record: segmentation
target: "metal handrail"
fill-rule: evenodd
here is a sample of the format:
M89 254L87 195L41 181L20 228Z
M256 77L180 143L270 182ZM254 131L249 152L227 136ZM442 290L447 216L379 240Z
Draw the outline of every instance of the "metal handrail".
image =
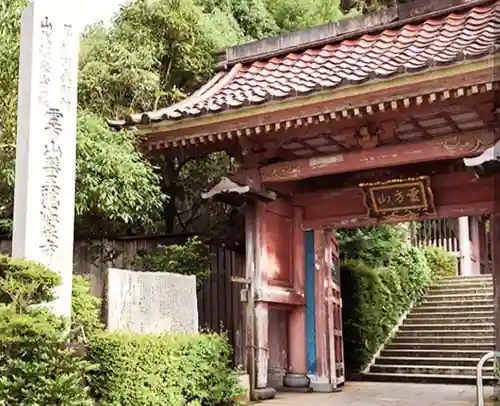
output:
M479 361L477 365L476 372L477 398L477 406L484 406L484 392L483 381L482 383L483 377L482 370L485 363L491 359L496 358L500 358L500 351L495 351L497 352L492 352L488 353L482 357Z

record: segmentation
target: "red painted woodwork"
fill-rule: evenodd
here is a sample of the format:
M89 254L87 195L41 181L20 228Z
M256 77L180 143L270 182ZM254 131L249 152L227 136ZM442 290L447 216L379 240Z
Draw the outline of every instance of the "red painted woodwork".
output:
M493 187L495 198L495 211L491 218L491 231L492 253L492 270L494 285L494 303L495 324L496 346L496 350L500 352L500 175L495 175L493 178L494 182Z
M304 218L303 225L305 229L316 229L328 226L340 228L357 227L376 224L376 220L367 217L367 209L364 202L364 195L360 188L355 187L300 195L295 197L293 204L304 208ZM429 216L425 218L433 218L456 217L467 215L483 215L492 212L494 199L492 178L475 178L474 174L465 172L431 176L431 182L437 214L436 216ZM402 219L394 219L393 222L400 222ZM406 220L412 220L417 219L412 217Z
M488 130L480 132L433 138L420 142L381 147L368 150L361 150L325 156L283 162L260 167L261 181L265 183L291 181L338 173L343 173L415 163L453 159L478 155L494 144L496 137L494 132Z
M278 387L283 386L282 379L287 371L289 361L288 360L288 352L289 352L287 339L288 325L288 311L285 309L274 307L269 307L269 325L271 326L272 332L269 336L269 386L274 387Z
M256 293L256 300L276 304L297 306L301 306L305 304L305 298L303 290L301 290L279 286L267 285L269 286L261 287Z
M306 326L305 297L301 306L297 306L291 309L289 315L288 329L289 351L289 370L294 373L307 374L306 334ZM303 211L301 207L293 207L292 233L292 246L293 250L292 255L292 278L294 291L305 292L305 268L304 235L302 228Z
M330 382L328 343L328 332L329 326L328 319L328 315L326 307L326 300L328 289L327 275L326 274L328 267L327 256L328 258L328 246L324 230L314 230L314 236L315 258L315 306L316 336L317 380L323 382Z
M339 245L336 238L336 231L331 231L328 236L329 240L329 263L331 283L331 290L328 292L330 296L327 299L330 324L329 327L330 339L329 343L330 361L330 371L332 382L335 388L339 385L345 382L345 369L343 339L342 308L341 288L340 283L340 258Z
M291 269L292 259L291 255L292 251L292 210L291 205L281 201L267 204L261 220L266 233L261 236L265 240L264 247L267 259L266 270L266 277L269 285L274 285L292 287L292 274Z

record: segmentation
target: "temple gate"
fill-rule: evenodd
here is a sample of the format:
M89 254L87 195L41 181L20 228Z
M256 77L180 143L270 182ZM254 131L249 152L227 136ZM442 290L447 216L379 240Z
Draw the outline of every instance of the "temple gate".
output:
M338 247L335 240L335 229L423 219L492 215L493 263L497 346L500 350L500 176L496 165L497 153L493 148L499 137L496 112L497 79L494 75L500 19L500 1L451 0L436 2L420 0L388 8L378 14L332 23L314 29L226 49L214 78L184 101L157 111L134 115L112 125L136 126L145 139L145 151L174 155L179 152L192 156L224 150L238 161L241 168L204 196L234 196L246 205L246 285L243 296L247 303L247 332L248 367L259 398L273 395L276 386L301 391L334 391L345 379L342 344L341 303L338 280Z

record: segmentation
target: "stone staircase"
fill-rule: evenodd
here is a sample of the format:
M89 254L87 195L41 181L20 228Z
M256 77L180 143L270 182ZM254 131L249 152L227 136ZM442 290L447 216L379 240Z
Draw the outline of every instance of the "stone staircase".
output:
M475 384L476 363L486 353L495 349L493 284L491 276L484 275L475 277L456 277L443 279L430 289L422 303L413 309L403 323L390 343L385 346L368 371L363 375L363 379L369 380L403 382L423 382L465 384ZM493 382L493 363L486 365L483 373L487 383Z

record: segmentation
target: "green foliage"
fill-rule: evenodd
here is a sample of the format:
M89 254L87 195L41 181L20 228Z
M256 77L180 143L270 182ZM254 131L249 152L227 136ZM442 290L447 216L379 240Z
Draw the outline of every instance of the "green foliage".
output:
M0 303L11 305L15 309L21 311L26 309L32 305L50 301L54 299L53 292L54 287L58 285L60 279L58 275L45 267L39 264L33 262L17 259L13 259L7 256L0 255Z
M45 308L34 306L53 299L53 290L59 282L58 275L37 263L0 256L0 406L62 405L67 406L93 406L85 382L85 375L90 369L90 363L77 357L74 351L68 348L68 344L71 339L66 319L53 314Z
M162 335L146 334L137 335L105 332L96 336L90 342L88 355L90 360L99 367L90 377L90 384L93 393L101 406L120 406L124 404L138 406L178 406L193 405L219 406L232 404L232 399L238 392L236 381L229 367L230 346L224 336L213 334L166 334Z
M210 257L208 248L196 237L188 239L184 244L176 244L165 246L158 246L154 251L140 251L136 258L134 266L137 270L152 272L164 272L181 274L186 275L195 275L199 282L208 276L210 271Z
M403 247L391 257L387 267L375 268L366 264L360 260L348 260L341 266L341 289L343 300L343 320L346 367L349 372L358 372L367 364L388 335L399 319L411 304L419 301L432 280L431 269L427 264L423 251L413 248Z
M341 266L341 290L343 298L343 326L344 348L346 367L348 371L357 371L370 360L371 355L376 351L378 345L383 339L383 330L380 322L381 302L382 298L380 293L383 287L382 282L377 273L371 268L359 261L350 260Z
M428 264L432 272L432 278L435 280L440 279L444 277L456 276L457 268L457 260L456 256L452 254L441 248L435 247L427 247L423 251Z
M111 99L118 99L123 88L112 93L100 81L106 70L93 64L80 77L82 82L80 88L85 98L91 85L95 104L89 103L100 116L96 117L85 111L80 111L78 122L78 149L76 198L78 219L79 223L86 222L90 229L97 223L116 221L143 226L146 221L151 222L158 214L158 208L162 206L162 195L159 188L159 180L149 162L137 152L132 136L126 132L114 133L109 130L103 117L107 119L110 108L106 109L102 102L111 103ZM2 44L0 51L0 199L0 228L6 232L11 224L13 205L14 173L19 57L21 12L28 3L24 0L0 0L0 15L2 22L0 29ZM92 37L93 42L83 44L82 54L88 53L97 54L96 59L107 57L120 58L120 73L129 74L129 80L133 80L130 71L125 70L127 63L133 63L133 56L123 50L115 55L113 46L109 42L103 43L107 38L102 30ZM153 73L149 72L138 80L146 93L152 88L145 79ZM84 57L83 62L89 59ZM145 63L145 58L140 62Z
M100 319L100 308L101 300L90 293L90 283L88 277L78 276L73 276L72 293L72 330L84 338L90 337L103 330L104 327Z
M50 313L45 309L32 309L19 314L12 306L0 305L0 405L6 406L62 405L67 406L89 406L93 405L84 381L85 375L90 369L90 363L78 358L73 351L67 348L67 334L65 320Z
M106 230L116 229L117 225L110 225L109 222L113 222L151 228L155 219L159 219L165 197L161 191L159 177L144 156L138 151L136 140L131 132L127 131L115 132L110 130L105 121L94 114L81 110L78 117L77 152L77 172L76 187L77 191L75 203L77 217L77 229L79 233L94 234L102 235Z
M372 267L388 266L394 256L404 249L404 230L400 226L382 225L381 226L340 230L337 235L340 246L340 251L343 261L353 259L360 260Z

